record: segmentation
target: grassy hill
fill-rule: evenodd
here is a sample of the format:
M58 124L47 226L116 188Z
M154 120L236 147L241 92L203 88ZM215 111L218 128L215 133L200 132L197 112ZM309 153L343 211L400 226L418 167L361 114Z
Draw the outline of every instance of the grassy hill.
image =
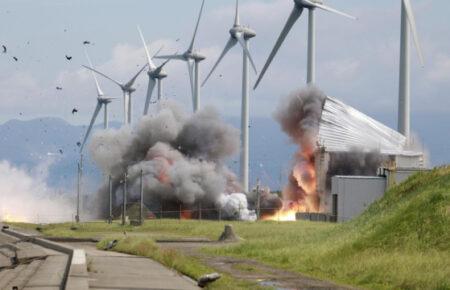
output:
M250 257L275 265L320 277L373 289L450 289L450 167L441 167L428 172L418 173L402 184L393 188L382 199L375 203L360 217L350 222L330 227L317 227L309 231L293 224L289 229L283 226L265 233L266 237L253 237L253 233L244 235L248 240L244 244L223 249L213 250L217 254L227 254Z
M302 221L289 223L265 222L231 222L237 234L245 239L242 243L221 247L207 248L203 249L207 254L233 256L254 259L276 267L307 274L320 278L371 289L450 289L450 167L442 167L431 171L416 174L403 183L393 188L380 200L372 205L363 215L352 221L343 224L315 223ZM144 226L135 228L127 227L128 239L142 239L143 236L150 240L167 237L201 236L216 239L223 229L225 222L201 221L155 220L146 222ZM111 237L125 230L117 224L109 225L99 222L79 225L76 231L69 230L70 224L49 225L44 227L43 233L55 236ZM133 253L137 249L126 249ZM127 240L124 245L128 245L131 241Z

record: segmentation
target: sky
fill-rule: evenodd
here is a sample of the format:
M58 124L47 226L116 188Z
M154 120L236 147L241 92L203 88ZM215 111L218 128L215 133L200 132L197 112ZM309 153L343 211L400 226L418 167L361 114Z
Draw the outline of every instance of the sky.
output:
M92 77L81 65L86 63L82 41L89 40L92 44L87 47L96 68L121 81L127 81L145 62L145 56L136 27L141 26L151 51L155 52L164 44L163 53L183 52L191 40L201 0L76 0L2 0L0 11L0 45L8 46L8 54L0 54L0 123L13 119L30 119L41 116L60 117L73 124L88 124L96 103L96 94ZM322 11L317 11L317 84L324 92L341 100L395 128L397 111L400 20L400 0L363 1L359 0L327 0L326 4L359 18L355 21ZM425 130L439 131L442 124L449 124L450 88L450 27L448 15L450 0L412 0L426 65L421 67L415 49L411 42L412 78L412 108L413 130L416 120L436 117L440 121ZM304 86L306 75L306 35L307 14L305 13L292 30L258 89L251 92L251 117L270 118L280 99L291 91ZM261 69L294 4L292 0L241 0L241 23L250 26L258 35L251 41L250 49L258 69ZM225 59L201 92L202 106L213 105L224 117L237 117L240 113L242 51L236 46ZM204 15L200 25L195 48L208 58L201 64L201 81L206 76L226 43L234 16L234 0L206 0ZM167 65L168 77L164 84L165 97L181 102L189 111L192 106L186 64L174 61ZM119 88L107 80L101 79L101 86L109 96L119 98L110 106L113 120L122 121L122 100ZM134 119L142 114L148 78L144 74L137 80L137 90L133 97ZM72 115L71 110L76 107L79 114ZM73 57L71 61L66 61L65 54ZM62 87L63 91L56 91L56 86ZM252 82L256 81L256 75L252 75ZM13 56L19 59L16 63Z

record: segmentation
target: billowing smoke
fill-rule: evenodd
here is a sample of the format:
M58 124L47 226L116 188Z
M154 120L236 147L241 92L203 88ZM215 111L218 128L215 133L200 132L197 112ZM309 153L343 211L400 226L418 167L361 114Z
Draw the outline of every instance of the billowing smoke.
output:
M288 184L283 191L283 198L288 201L292 201L300 204L302 208L308 211L318 211L320 202L316 189L316 178L314 154L317 146L317 139L321 114L326 97L326 95L315 87L308 87L302 90L295 91L282 100L277 110L274 115L275 119L279 122L283 131L288 134L293 142L299 145L299 151L295 154L292 172L288 180Z
M30 171L23 168L17 168L13 166L6 161L0 161L0 221L44 223L69 221L73 219L74 209L74 204L68 196L58 190L48 187L45 181L47 177L48 169L52 162L46 162L34 169Z
M255 214L248 210L246 196L240 193L242 189L235 176L225 165L226 159L237 153L239 146L239 131L224 123L214 109L206 108L193 115L186 115L174 102L163 102L156 115L143 117L134 128L124 127L118 130L101 131L95 134L90 145L90 151L93 159L102 170L105 176L111 175L116 206L121 202L124 176L127 174L128 197L131 201L139 198L141 184L140 179L142 171L145 204L155 212L164 206L167 210L183 208L193 211L199 207L218 210L223 218L238 219L252 219ZM99 192L100 204L108 204L109 187L106 183Z

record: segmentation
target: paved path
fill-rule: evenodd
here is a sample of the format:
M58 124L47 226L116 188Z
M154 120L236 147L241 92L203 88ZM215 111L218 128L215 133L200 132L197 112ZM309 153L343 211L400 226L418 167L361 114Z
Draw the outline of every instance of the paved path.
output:
M68 260L68 256L64 254L50 250L44 248L31 243L21 241L4 234L0 232L0 289L11 290L14 286L18 289L34 290L49 289L47 290L59 289L63 281L63 276ZM13 263L11 258L16 258L17 263Z
M155 290L173 290L177 289L182 290L195 290L199 289L192 280L166 268L160 264L150 259L146 258L113 252L97 250L94 243L63 243L66 245L76 248L85 250L87 257L87 261L89 280L89 289L134 289L138 290L142 289Z

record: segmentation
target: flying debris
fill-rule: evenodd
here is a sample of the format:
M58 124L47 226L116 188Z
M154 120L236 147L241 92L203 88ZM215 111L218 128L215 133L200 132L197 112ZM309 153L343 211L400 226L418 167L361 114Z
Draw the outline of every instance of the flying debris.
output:
M59 149L58 152L62 155L63 154L63 150L61 149Z
M56 90L62 90L63 88L58 86L57 85Z
M81 146L81 142L77 142L76 144L79 148Z
M72 61L72 56L65 55L65 58L70 61L71 59Z
M3 51L3 53L7 53L7 47L4 45L2 45Z
M18 58L14 56L13 58L15 62L16 61L17 63L18 59Z
M73 107L72 114L78 113L78 109L74 108Z
M87 45L91 44L91 42L86 40L86 41L83 42L83 45Z

